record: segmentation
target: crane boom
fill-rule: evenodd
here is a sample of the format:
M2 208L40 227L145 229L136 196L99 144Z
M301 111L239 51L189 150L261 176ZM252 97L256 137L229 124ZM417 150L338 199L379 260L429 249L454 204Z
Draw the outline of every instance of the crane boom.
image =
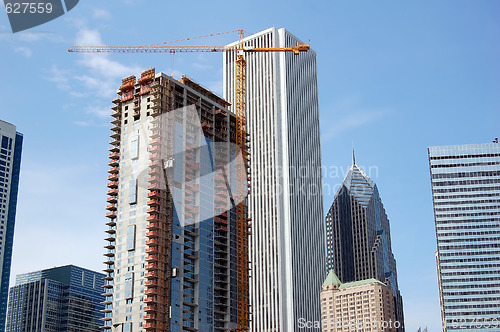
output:
M214 46L182 46L160 45L130 46L72 46L67 52L84 53L179 53L202 52L210 53L211 52L229 52L242 51L246 53L263 52L291 52L296 53L308 51L310 47L306 44L298 44L300 45L289 47L263 48L242 47L240 50L240 47Z

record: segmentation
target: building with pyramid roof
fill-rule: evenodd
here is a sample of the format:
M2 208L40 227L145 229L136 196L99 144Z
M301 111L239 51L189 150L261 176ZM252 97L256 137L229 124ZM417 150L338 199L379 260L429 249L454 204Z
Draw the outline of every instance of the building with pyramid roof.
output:
M353 163L337 193L326 217L327 261L327 271L334 270L339 280L343 283L357 282L369 279L376 279L391 288L393 294L397 321L404 322L402 299L398 288L396 262L391 247L390 227L388 218L379 194L377 186L356 163L353 152ZM403 327L397 331L405 331Z

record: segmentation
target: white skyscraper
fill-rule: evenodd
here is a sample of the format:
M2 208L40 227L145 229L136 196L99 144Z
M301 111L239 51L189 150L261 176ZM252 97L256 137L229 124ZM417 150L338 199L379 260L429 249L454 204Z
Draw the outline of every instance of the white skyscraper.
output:
M316 53L311 50L298 54L280 52L264 53L246 53L247 71L246 103L247 125L250 141L252 189L249 198L249 214L252 219L252 235L249 243L250 275L250 299L252 315L251 331L299 331L299 321L320 321L320 293L322 284L326 275L325 264L320 145L316 58ZM284 29L271 28L244 39L244 47L280 47L296 45L301 41ZM224 91L226 100L235 104L235 52L226 52L224 56Z

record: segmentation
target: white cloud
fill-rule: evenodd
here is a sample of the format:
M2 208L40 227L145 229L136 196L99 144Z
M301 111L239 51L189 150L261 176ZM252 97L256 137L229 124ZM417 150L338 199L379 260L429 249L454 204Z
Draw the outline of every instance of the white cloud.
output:
M134 73L138 73L142 70L137 66L126 66L117 61L111 60L109 54L97 53L83 53L77 62L86 69L87 74L75 76L81 81L86 88L90 90L93 94L103 98L109 98L114 95L118 84L122 78ZM104 45L100 33L96 30L85 28L81 28L77 34L75 44L81 46L100 46Z
M86 113L94 115L102 119L108 119L111 113L111 111L109 107L91 106L87 106L85 112L86 110Z
M14 50L15 52L20 54L27 58L30 58L32 54L32 50L30 48L23 46L19 46L21 47L16 47Z
M97 19L110 19L111 17L111 15L107 10L103 9L95 8L97 9L94 9L92 16Z
M32 42L44 41L55 42L63 42L64 38L60 35L54 32L34 31L24 31L12 33L9 28L7 32L2 28L0 32L0 40L5 40L17 42L19 41L31 43Z
M328 122L328 131L323 130L323 134L322 141L326 142L338 136L347 131L364 126L381 118L390 113L390 110L385 108L376 108L368 109L359 107L355 101L351 100L346 100L343 102L338 104L333 107L332 114L336 114L336 118Z
M54 63L49 71L48 69L49 74L47 77L48 80L55 83L58 88L62 90L68 90L70 89L68 76L69 78L71 73L67 70L62 69L58 68Z

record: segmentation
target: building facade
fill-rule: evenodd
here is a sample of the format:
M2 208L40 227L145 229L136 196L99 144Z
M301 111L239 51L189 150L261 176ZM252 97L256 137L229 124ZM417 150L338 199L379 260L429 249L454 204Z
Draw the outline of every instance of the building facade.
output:
M498 317L500 317L500 144L496 143L459 145L428 147L438 251L436 255L439 277L439 285L444 331L456 331L466 329L470 331L489 331L498 327Z
M10 273L12 252L16 210L19 180L21 157L23 137L21 133L16 132L16 127L9 123L0 120L0 142L1 146L0 151L0 275L1 279L0 284L0 331L4 331L6 319L6 312L9 289Z
M384 283L391 288L394 298L394 304L397 320L401 323L398 331L404 331L403 303L398 286L397 278L396 263L391 247L390 225L376 185L353 160L353 164L336 194L333 202L326 217L327 263L327 268L335 271L342 283L352 282L374 278Z
M249 215L252 220L252 234L249 247L250 273L250 297L252 312L251 331L299 331L298 319L320 320L319 294L325 276L324 265L325 260L324 245L319 239L324 238L319 121L316 58L316 53L312 50L297 55L283 52L261 53L246 53L246 107L247 129L250 135L252 188L249 198ZM275 47L294 46L301 41L285 29L272 28L243 39L244 47ZM226 52L224 56L224 97L233 104L236 100L236 52Z
M399 322L396 320L394 303L394 299L392 291L388 286L376 279L369 279L346 283L341 282L332 269L330 271L322 287L321 296L322 328L323 332L357 331L372 332L395 332L399 326Z
M236 163L242 150L234 144L236 139L236 116L228 110L227 102L185 77L179 81L152 69L142 73L138 80L133 76L124 79L114 102L110 152L107 215L109 219L107 235L105 302L103 331L229 331L237 327L240 305L248 304L248 280L238 277L237 203L234 194L242 184L236 181ZM246 176L243 189L248 190Z
M61 331L74 332L99 332L100 319L104 316L101 312L104 306L100 303L104 300L102 292L104 274L74 266L69 265L18 275L16 279L16 285L10 288L7 318L6 331L13 332L38 331L53 332Z

